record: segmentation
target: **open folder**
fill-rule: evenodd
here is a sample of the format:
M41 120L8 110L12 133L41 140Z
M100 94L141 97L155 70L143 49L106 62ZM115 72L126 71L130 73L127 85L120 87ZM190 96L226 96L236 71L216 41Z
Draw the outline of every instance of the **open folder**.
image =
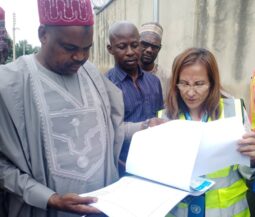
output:
M236 118L228 118L206 123L194 121L176 120L167 122L167 123L135 133L132 139L126 164L126 168L128 175L123 177L118 181L104 188L88 193L81 196L93 196L98 197L98 202L90 204L111 217L163 217L179 202L188 195L200 195L213 186L214 182L203 177L203 175L213 172L231 165L238 164L249 165L249 158L242 155L237 151L237 141L242 138L245 131L243 126L240 120Z

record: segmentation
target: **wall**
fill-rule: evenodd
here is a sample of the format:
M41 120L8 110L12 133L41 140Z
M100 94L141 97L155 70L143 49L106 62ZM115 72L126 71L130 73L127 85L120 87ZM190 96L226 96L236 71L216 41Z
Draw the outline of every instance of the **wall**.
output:
M248 105L248 96L250 75L253 68L255 68L255 1L253 0L188 0L159 0L159 21L164 29L162 48L159 55L158 62L164 67L170 70L174 57L188 47L199 46L210 49L215 55L219 65L221 76L223 86L234 96L244 98ZM129 20L139 27L143 22L153 21L153 0L113 0L111 4L98 14L96 16L95 35L94 46L91 57L93 61L103 73L113 66L113 59L108 53L106 49L108 34L108 28L114 22L118 20Z

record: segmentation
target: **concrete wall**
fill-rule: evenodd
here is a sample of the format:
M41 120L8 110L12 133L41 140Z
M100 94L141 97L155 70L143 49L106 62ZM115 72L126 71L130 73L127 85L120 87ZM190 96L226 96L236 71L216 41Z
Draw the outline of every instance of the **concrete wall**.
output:
M91 59L99 68L102 72L106 71L114 65L113 59L111 55L107 52L106 48L108 39L108 30L110 25L115 22L121 20L128 20L139 26L144 22L152 19L153 5L151 0L113 0L104 10L96 15L95 20L96 22L94 30L94 43L92 51Z
M252 70L255 66L255 0L249 0L159 0L159 21L164 29L162 48L159 55L158 62L164 67L170 70L174 57L188 47L199 46L210 49L215 55L220 68L222 84L230 93L237 97L243 97L248 105L248 96L250 76ZM103 72L113 66L113 58L107 53L106 46L108 37L107 32L110 24L118 20L129 20L139 27L143 22L153 21L153 0L113 0L111 4L98 14L97 13L96 18L94 48L91 56L92 60L100 69Z

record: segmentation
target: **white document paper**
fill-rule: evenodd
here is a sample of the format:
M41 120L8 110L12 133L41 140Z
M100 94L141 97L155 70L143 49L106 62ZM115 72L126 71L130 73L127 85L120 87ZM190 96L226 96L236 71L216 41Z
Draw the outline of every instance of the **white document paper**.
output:
M245 132L244 126L240 123L240 119L233 117L234 118L221 119L217 121L207 122L209 123L203 123L203 134L193 173L194 178L195 177L211 173L226 167L236 164L250 166L250 161L249 157L243 155L237 151L238 146L237 143L242 137Z
M202 126L200 122L180 120L173 120L161 125L154 127L135 133L132 139L126 163L126 171L131 174L172 186L177 186L182 189L189 191L194 166L202 135Z
M181 200L189 194L198 195L204 192L207 188L196 191L190 187L200 188L200 178L198 176L210 173L234 164L240 164L249 165L249 158L241 155L237 150L237 142L245 132L242 123L236 118L228 118L220 120L206 123L193 121L177 120L168 122L164 124L135 133L132 139L126 165L127 172L133 175L122 178L114 184L99 190L81 196L95 196L99 198L97 203L91 204L111 217L163 217ZM209 180L209 188L212 184Z
M101 210L110 217L159 217L164 216L180 201L190 193L172 188L164 185L158 184L148 181L132 176L127 176L122 178L117 182L104 188L94 192L86 194L80 196L93 196L98 197L98 202L91 205Z

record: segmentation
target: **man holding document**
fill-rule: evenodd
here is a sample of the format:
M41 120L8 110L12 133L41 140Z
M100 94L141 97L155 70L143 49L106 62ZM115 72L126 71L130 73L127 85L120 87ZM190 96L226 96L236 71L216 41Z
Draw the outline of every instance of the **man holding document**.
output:
M22 56L12 63L0 66L0 187L4 192L4 207L0 212L0 217L79 217L85 214L89 216L106 216L90 205L96 198L82 198L78 194L95 190L110 184L118 180L117 164L124 137L133 130L139 130L142 126L142 122L135 125L122 123L124 114L121 92L97 70L95 66L88 61L90 49L93 43L93 13L90 0L38 0L38 4L40 23L38 34L41 44L41 50L36 54Z

